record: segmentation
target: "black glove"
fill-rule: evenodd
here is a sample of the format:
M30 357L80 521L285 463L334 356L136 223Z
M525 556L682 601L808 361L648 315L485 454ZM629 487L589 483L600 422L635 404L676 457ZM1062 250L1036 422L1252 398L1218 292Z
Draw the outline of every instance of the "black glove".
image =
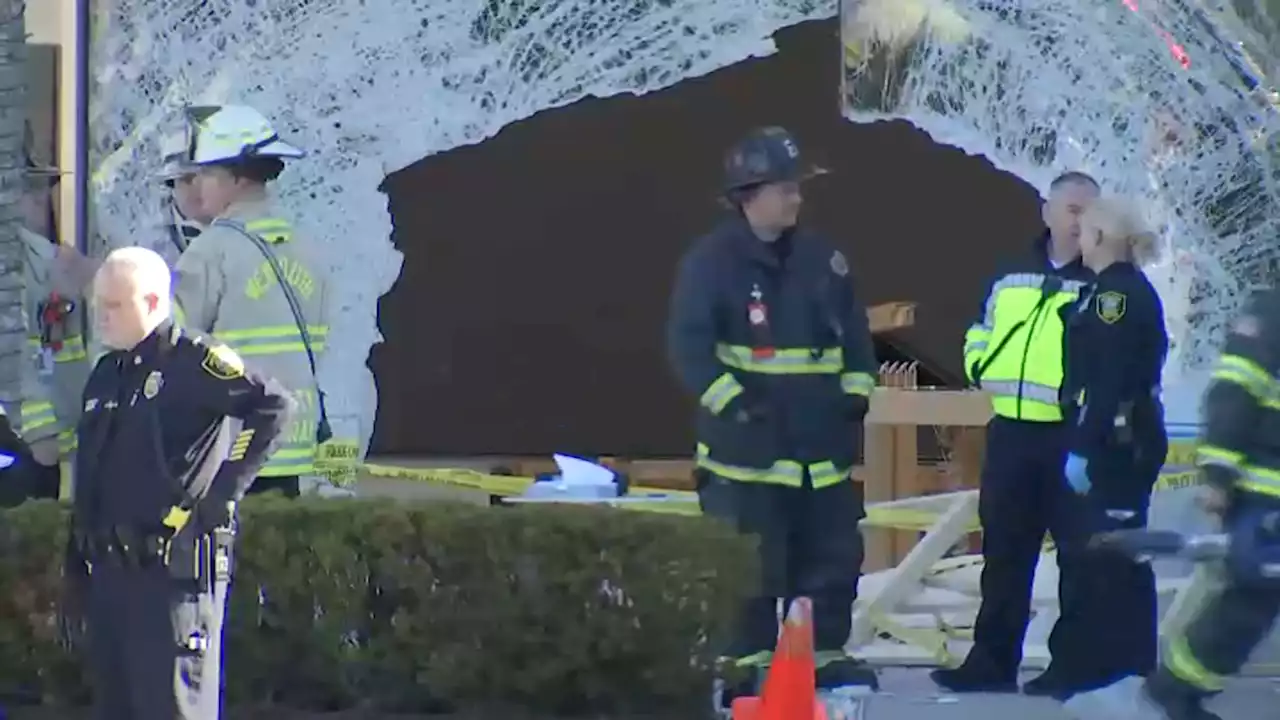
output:
M198 503L193 513L194 532L198 536L207 535L220 528L228 527L232 522L231 507L226 503L203 501Z

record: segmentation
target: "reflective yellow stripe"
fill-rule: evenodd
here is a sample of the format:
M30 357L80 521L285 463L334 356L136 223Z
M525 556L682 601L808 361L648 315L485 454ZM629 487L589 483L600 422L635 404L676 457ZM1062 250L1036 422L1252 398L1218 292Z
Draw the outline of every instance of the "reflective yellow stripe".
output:
M281 447L270 456L259 475L273 477L311 474L315 471L314 460L315 450L314 443L306 444L300 442L286 444Z
M245 229L249 232L262 237L272 244L289 241L293 235L293 228L291 223L287 220L275 218L263 218L248 221L245 225Z
M750 468L729 465L712 459L708 445L698 443L696 453L696 465L724 478L741 482L774 484L801 488L806 467L800 463L789 460L777 460L770 468ZM850 470L837 468L830 460L812 464L807 467L812 486L817 489L837 484L850 476Z
M1239 470L1244 463L1245 457L1243 453L1206 445L1200 445L1196 450L1196 464L1203 466L1218 466L1233 470Z
M1270 373L1253 361L1237 355L1222 355L1210 376L1211 380L1239 385L1263 405L1274 407L1280 405L1280 398L1276 380Z
M714 414L719 414L735 398L742 394L743 388L737 379L730 373L725 373L715 379L700 398L700 403Z
M218 340L226 344L242 356L255 356L291 353L305 353L305 346L301 334L295 324L279 326L267 326L234 330L219 330L216 334ZM313 352L320 352L324 350L327 339L328 327L321 325L307 327Z
M716 348L716 356L725 366L747 372L765 374L839 374L844 368L842 348L771 348L768 356L755 357L752 347L718 344Z
M56 425L57 420L52 403L45 401L26 401L21 404L19 426L19 435L30 436L37 430Z
M1006 381L984 379L981 383L981 388L991 394L993 412L1003 417L1036 421L1060 421L1064 418L1058 401L1059 389L1030 382Z
M1280 472L1268 468L1248 467L1242 470L1243 474L1236 482L1237 487L1243 490L1273 497L1280 497Z
M62 457L69 457L74 453L78 446L78 439L74 430L61 430L58 436L59 452Z
M73 335L63 339L60 349L53 353L53 360L57 363L69 362L87 359L87 354L83 335ZM43 349L44 345L43 339L38 336L30 336L27 343L32 349L39 351Z
M1217 692L1225 689L1225 683L1223 677L1209 670L1194 656L1184 636L1178 636L1169 645L1165 661L1167 667L1173 675L1193 686L1207 692Z
M849 373L843 373L840 378L842 391L847 394L866 396L870 397L875 385L875 381L871 374L860 372L851 372Z

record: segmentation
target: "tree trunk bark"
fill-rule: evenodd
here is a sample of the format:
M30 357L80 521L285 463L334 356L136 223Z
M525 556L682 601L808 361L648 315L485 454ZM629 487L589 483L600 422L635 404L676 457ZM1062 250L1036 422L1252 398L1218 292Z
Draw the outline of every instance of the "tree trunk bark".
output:
M21 220L19 202L25 187L26 164L24 150L27 107L25 66L27 55L23 0L0 0L0 400L7 405L19 401L20 376L27 359L27 318L23 310L25 249L19 231Z

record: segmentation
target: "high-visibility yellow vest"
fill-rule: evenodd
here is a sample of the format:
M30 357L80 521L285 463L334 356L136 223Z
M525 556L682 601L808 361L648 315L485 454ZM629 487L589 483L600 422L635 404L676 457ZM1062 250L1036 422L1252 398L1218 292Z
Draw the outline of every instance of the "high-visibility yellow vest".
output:
M968 329L965 339L964 358L966 375L991 395L994 414L1006 418L1039 422L1056 422L1064 420L1059 397L1064 375L1064 325L1061 309L1078 301L1084 283L1041 273L1017 273L1004 276L993 285L986 302L983 318ZM982 377L973 377L979 369Z

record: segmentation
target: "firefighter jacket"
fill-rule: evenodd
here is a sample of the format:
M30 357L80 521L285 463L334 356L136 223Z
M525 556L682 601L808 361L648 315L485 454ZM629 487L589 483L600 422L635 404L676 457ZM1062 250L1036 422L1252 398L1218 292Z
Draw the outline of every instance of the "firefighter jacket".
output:
M28 362L24 364L21 380L21 402L16 415L16 429L27 443L32 444L57 437L61 457L69 458L74 450L75 436L74 430L81 411L80 397L91 367L87 354L85 340L87 324L83 288L75 286L57 270L57 248L51 241L24 228L19 228L25 251L24 269L26 286L23 305L28 331ZM50 305L60 304L69 311L63 314Z
M78 454L79 478L72 512L77 532L127 545L120 553L142 548L149 534L166 533L164 527L176 517L194 521L198 535L225 524L229 505L241 498L283 433L294 405L287 390L274 380L246 368L244 362L225 346L190 337L167 322L131 350L107 352L96 364L84 391ZM192 472L212 459L208 474Z
M1061 422L1064 418L1060 402L1063 373L1064 311L1079 299L1082 287L1091 279L1091 274L1078 260L1056 269L1048 259L1048 234L1037 242L1031 257L1000 274L990 288L979 318L965 333L964 368L969 381L991 394L994 415L1010 419L1038 422Z
M1197 452L1197 461L1207 482L1225 489L1233 487L1241 491L1280 498L1280 380L1280 292L1273 289L1258 294L1249 300L1243 313L1229 328L1224 349L1212 373L1203 403L1203 436Z
M328 331L327 296L328 279L313 247L295 236L291 223L282 217L267 200L236 204L192 241L175 266L175 316L185 329L210 335L230 347L254 367L279 381L293 393L299 408L280 445L261 472L265 476L294 476L314 473L319 413L319 390L298 320L269 260L244 231L265 240L297 301L316 362L325 350Z
M791 230L773 244L759 241L743 217L735 215L698 240L682 261L672 297L667 331L669 358L682 384L699 399L697 466L730 480L801 486L806 470L815 489L847 479L860 447L859 428L874 384L875 356L866 313L857 300L845 257L822 239L802 229Z
M1134 264L1121 261L1101 270L1094 284L1083 292L1080 302L1067 310L1066 363L1063 395L1076 418L1069 451L1094 462L1105 463L1112 455L1132 456L1135 450L1153 449L1159 456L1155 463L1164 461L1167 439L1159 394L1162 371L1169 347L1161 298L1146 276Z

